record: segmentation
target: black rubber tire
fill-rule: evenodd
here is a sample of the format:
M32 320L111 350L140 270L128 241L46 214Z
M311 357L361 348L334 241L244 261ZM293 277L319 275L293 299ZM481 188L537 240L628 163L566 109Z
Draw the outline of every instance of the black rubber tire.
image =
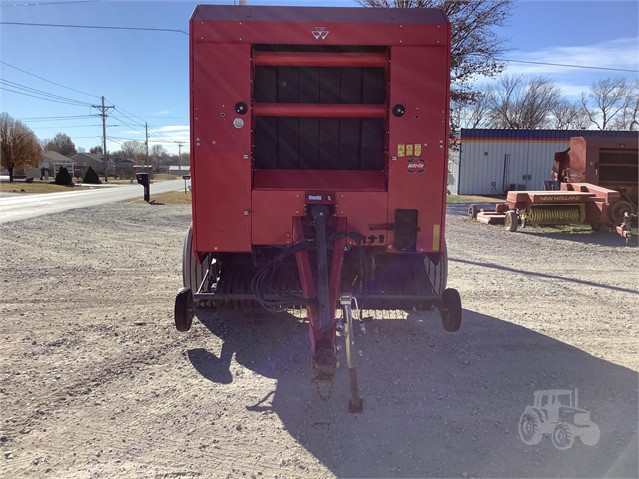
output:
M624 213L628 213L629 215L633 213L633 207L631 203L625 200L621 200L614 203L610 208L610 217L615 224L616 225L620 225L624 220Z
M513 210L510 210L506 212L505 216L505 220L504 222L506 230L510 232L514 232L517 231L518 223L518 217L517 213Z
M426 272L432 283L438 296L441 296L443 292L446 288L448 272L448 262L447 247L445 243L443 254L438 264L436 265L432 262L428 256L425 257L424 264Z
M209 263L208 256L199 264L193 250L192 225L190 225L187 231L183 247L183 267L182 271L183 275L183 286L189 289L196 293L207 271ZM200 301L195 302L196 306L207 308L213 307L213 303L210 301Z
M190 289L182 287L178 292L175 299L174 312L174 320L176 329L181 332L189 331L192 325L194 314L194 308L192 291Z
M468 216L472 219L476 219L479 209L477 205L473 204L471 204L468 209Z
M460 329L462 318L462 310L461 299L459 293L456 289L449 288L444 290L442 295L443 307L441 311L442 321L445 330L449 332L455 332Z

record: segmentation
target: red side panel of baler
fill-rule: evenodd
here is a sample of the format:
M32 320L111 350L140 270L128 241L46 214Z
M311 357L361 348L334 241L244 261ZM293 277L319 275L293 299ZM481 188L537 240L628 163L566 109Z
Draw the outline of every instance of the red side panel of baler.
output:
M251 115L238 115L235 110L236 102L243 101L250 105L251 93L251 46L246 44L219 44L195 43L196 54L192 55L192 109L191 114L192 136L192 194L198 200L193 202L194 229L194 243L196 251L251 252Z
M449 77L446 47L392 47L391 52L391 71L390 108L397 104L405 105L406 111L402 117L390 115L388 216L392 219L396 209L419 209L418 219L417 252L437 252L442 251L445 210L442 194L447 178L448 122L448 90Z

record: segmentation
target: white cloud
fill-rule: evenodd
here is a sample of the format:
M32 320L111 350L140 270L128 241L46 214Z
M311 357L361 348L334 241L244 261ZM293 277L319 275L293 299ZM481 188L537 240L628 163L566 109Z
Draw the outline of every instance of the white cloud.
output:
M187 126L179 125L171 125L169 126L165 126L154 128L156 130L162 132L186 132L190 131L190 126L186 125Z
M557 65L546 65L509 62L507 66L507 73L514 74L553 75L569 73L573 74L579 70L583 70L560 65L578 65L588 67L639 70L639 38L619 38L590 45L574 46L563 46L551 47L543 50L528 52L512 52L505 58L515 60L533 62L559 64ZM614 71L600 71L615 75Z

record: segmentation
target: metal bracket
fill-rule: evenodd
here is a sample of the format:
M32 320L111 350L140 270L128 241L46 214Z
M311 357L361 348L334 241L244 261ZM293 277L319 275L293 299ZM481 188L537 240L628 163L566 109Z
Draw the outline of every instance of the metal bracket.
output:
M343 333L345 341L346 350L347 366L349 375L350 389L350 397L348 407L349 412L354 413L363 411L363 400L359 395L356 369L355 362L354 337L354 333L352 311L351 305L355 299L349 294L345 294L340 297L340 305L343 312Z

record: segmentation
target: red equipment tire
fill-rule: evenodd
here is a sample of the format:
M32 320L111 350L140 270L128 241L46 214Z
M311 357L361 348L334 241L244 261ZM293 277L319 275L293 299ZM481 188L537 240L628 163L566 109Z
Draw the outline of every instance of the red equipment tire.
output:
M200 285L207 271L209 262L208 260L208 256L199 264L193 251L192 242L192 225L189 225L185 239L183 249L183 286L193 292L197 292ZM195 305L200 307L209 308L213 306L212 301L195 301Z
M444 289L442 296L443 307L441 310L442 322L445 330L449 332L454 332L458 331L461 325L462 315L462 309L461 300L458 290L450 288L452 289Z
M471 204L468 209L468 216L472 219L476 219L477 215L479 211L479 207L477 205L473 204Z

